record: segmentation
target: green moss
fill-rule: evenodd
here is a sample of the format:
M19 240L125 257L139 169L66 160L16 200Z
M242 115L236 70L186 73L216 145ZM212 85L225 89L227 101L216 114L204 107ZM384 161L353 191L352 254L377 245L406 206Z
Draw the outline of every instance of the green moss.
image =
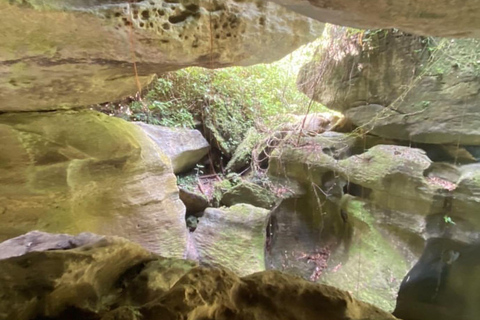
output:
M395 308L396 296L400 283L408 270L409 266L404 257L399 253L390 239L385 239L376 226L374 217L366 208L362 201L350 198L345 208L353 222L355 230L354 237L348 255L348 260L342 262L340 257L332 256L329 267L342 263L337 272L330 271L322 277L321 281L345 290L352 292L355 297L363 301L371 303L387 311L391 311Z
M243 169L248 166L251 161L252 152L255 147L260 141L262 136L256 129L252 127L247 132L245 138L236 149L231 159L227 165L226 168L227 171L235 171Z
M450 39L429 37L424 39L424 43L430 54L430 58L428 62L424 67L424 71L427 75L446 74L452 71L469 72L480 75L480 62L479 58L480 46L480 40L476 39Z
M269 210L258 208L245 204L239 204L229 208L211 209L207 209L204 217L200 223L199 228L196 232L208 232L210 235L204 243L199 237L199 248L201 256L207 259L211 262L217 263L232 270L237 274L242 276L261 271L265 269L264 250L266 219ZM208 231L200 228L205 228L202 224L207 219L211 219L208 223Z
M224 193L231 189L233 187L231 182L227 179L214 183L214 189L212 202L214 206L219 206Z
M247 182L242 182L224 193L221 199L221 203L228 206L231 206L238 203L243 203L250 204L254 206L269 209L273 207L276 201L276 197L272 192L255 184Z

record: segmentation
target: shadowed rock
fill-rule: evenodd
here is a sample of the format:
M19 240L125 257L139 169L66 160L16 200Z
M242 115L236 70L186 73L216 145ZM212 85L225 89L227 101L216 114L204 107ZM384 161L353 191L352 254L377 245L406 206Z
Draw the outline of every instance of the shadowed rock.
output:
M319 320L396 320L393 316L373 306L355 300L348 293L332 287L313 284L291 276L272 271L263 272L241 278L221 267L200 267L191 262L160 257L122 238L90 236L83 235L87 243L83 246L78 237L71 237L71 241L81 245L77 247L50 251L30 252L20 256L0 260L0 319L30 320L39 319L59 320L76 319L108 320L119 319L167 320L180 319L203 319L262 320L266 319ZM57 235L42 234L41 238L53 244ZM16 246L24 239L13 239L7 246ZM0 245L5 249L5 243Z
M222 67L237 65L245 66L261 62L273 62L320 35L323 24L301 16L273 3L252 1L167 1L160 0L140 1L88 1L28 0L24 1L0 1L0 28L2 35L0 54L0 91L1 111L21 111L65 109L121 99L138 91L137 83L143 87L151 81L153 74L175 70L189 66ZM139 78L135 79L134 61Z

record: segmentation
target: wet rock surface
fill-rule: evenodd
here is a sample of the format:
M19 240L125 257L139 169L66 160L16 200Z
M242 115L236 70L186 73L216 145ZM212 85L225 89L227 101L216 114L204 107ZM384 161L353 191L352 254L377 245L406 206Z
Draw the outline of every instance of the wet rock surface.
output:
M332 287L313 284L300 279L273 271L263 272L240 278L226 269L216 267L198 266L194 263L182 260L163 258L149 252L137 245L118 237L103 237L83 234L85 242L79 243L78 237L71 237L72 242L78 243L78 247L47 251L29 252L23 255L0 260L0 319L32 320L37 319L87 319L102 320L142 318L146 320L183 319L252 319L256 320L271 319L359 320L363 319L378 320L397 319L371 305L354 300L350 294ZM41 238L53 244L58 235L43 234ZM21 239L13 239L7 246L24 246Z

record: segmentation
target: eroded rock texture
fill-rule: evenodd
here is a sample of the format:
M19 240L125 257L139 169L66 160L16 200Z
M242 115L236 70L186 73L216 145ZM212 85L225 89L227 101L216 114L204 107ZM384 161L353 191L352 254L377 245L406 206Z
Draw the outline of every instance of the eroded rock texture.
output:
M102 234L122 236L139 243L152 250L170 256L182 257L185 249L187 232L185 228L184 217L185 208L178 197L178 191L170 160L141 129L133 124L95 112L87 111L62 111L46 113L8 113L0 115L0 239L4 240L35 229L52 232L76 233L86 231Z
M395 320L393 316L372 306L353 299L349 293L327 286L318 285L274 271L267 271L240 278L224 268L201 267L187 261L163 258L149 252L137 245L118 237L102 237L90 234L85 234L69 238L70 245L66 245L63 236L33 233L0 244L2 251L21 251L33 240L50 243L48 251L25 250L25 254L0 260L0 319L32 320L37 319L50 319L54 320L81 319L103 320L122 319L134 320L139 318L147 320L202 319L262 320L266 319L339 320ZM60 246L55 247L53 238L58 238Z
M271 62L278 59L319 35L323 25L315 21L300 16L276 4L258 1L159 1L85 1L30 0L25 1L0 1L0 27L2 38L0 49L0 102L0 111L48 110L67 108L117 100L134 93L138 90L133 65L136 61L139 84L143 86L148 83L154 74L190 66L221 67L235 65L249 65L261 62Z
M267 267L284 270L310 279L322 281L356 293L356 297L391 310L402 278L422 254L426 239L437 237L468 243L477 243L480 238L480 222L476 207L479 203L477 178L479 170L476 164L461 166L432 162L422 149L383 144L389 142L378 138L328 132L314 137L305 137L297 141L298 137L275 150L270 158L269 175L283 177L302 183L309 192L286 200L271 213L267 243Z
M330 27L326 33L325 43L316 59L304 67L298 78L299 88L308 95L330 108L340 111L355 125L364 130L383 137L420 143L462 145L480 145L480 103L480 69L475 61L480 45L478 40L467 39L455 40L428 38L410 35L394 30L379 30L363 32L354 32L340 27Z
M361 1L353 0L272 0L275 2L281 4L290 9L318 20L334 24L360 28L389 28L393 27L413 33L447 37L480 37L480 25L476 17L480 16L480 7L477 0L457 0L453 1L445 0L422 0L413 2L380 0Z

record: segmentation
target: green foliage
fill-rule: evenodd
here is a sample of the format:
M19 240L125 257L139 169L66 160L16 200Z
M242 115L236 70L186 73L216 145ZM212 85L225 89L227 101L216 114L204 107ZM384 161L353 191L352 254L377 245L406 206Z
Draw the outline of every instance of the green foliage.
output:
M445 215L444 218L444 220L446 224L450 224L454 225L456 224L452 219L452 218L447 215Z
M477 76L480 75L480 40L476 39L452 39L428 37L423 40L427 49L430 54L430 58L428 63L425 67L425 72L428 74L445 74L455 70L473 74Z
M196 172L188 172L190 173L180 174L182 175L177 175L177 182L178 186L189 191L194 192L198 184L198 173Z
M217 129L224 139L219 143L225 143L225 149L235 148L248 129L256 122L266 123L277 122L279 115L288 113L304 114L311 100L298 90L296 84L296 79L300 66L310 59L317 44L311 44L273 64L261 64L249 67L235 67L213 70L194 67L164 74L157 79L141 101L135 101L130 104L130 109L133 114L132 119L172 127L193 127L196 119ZM317 103L313 103L311 111L327 111L324 107Z

